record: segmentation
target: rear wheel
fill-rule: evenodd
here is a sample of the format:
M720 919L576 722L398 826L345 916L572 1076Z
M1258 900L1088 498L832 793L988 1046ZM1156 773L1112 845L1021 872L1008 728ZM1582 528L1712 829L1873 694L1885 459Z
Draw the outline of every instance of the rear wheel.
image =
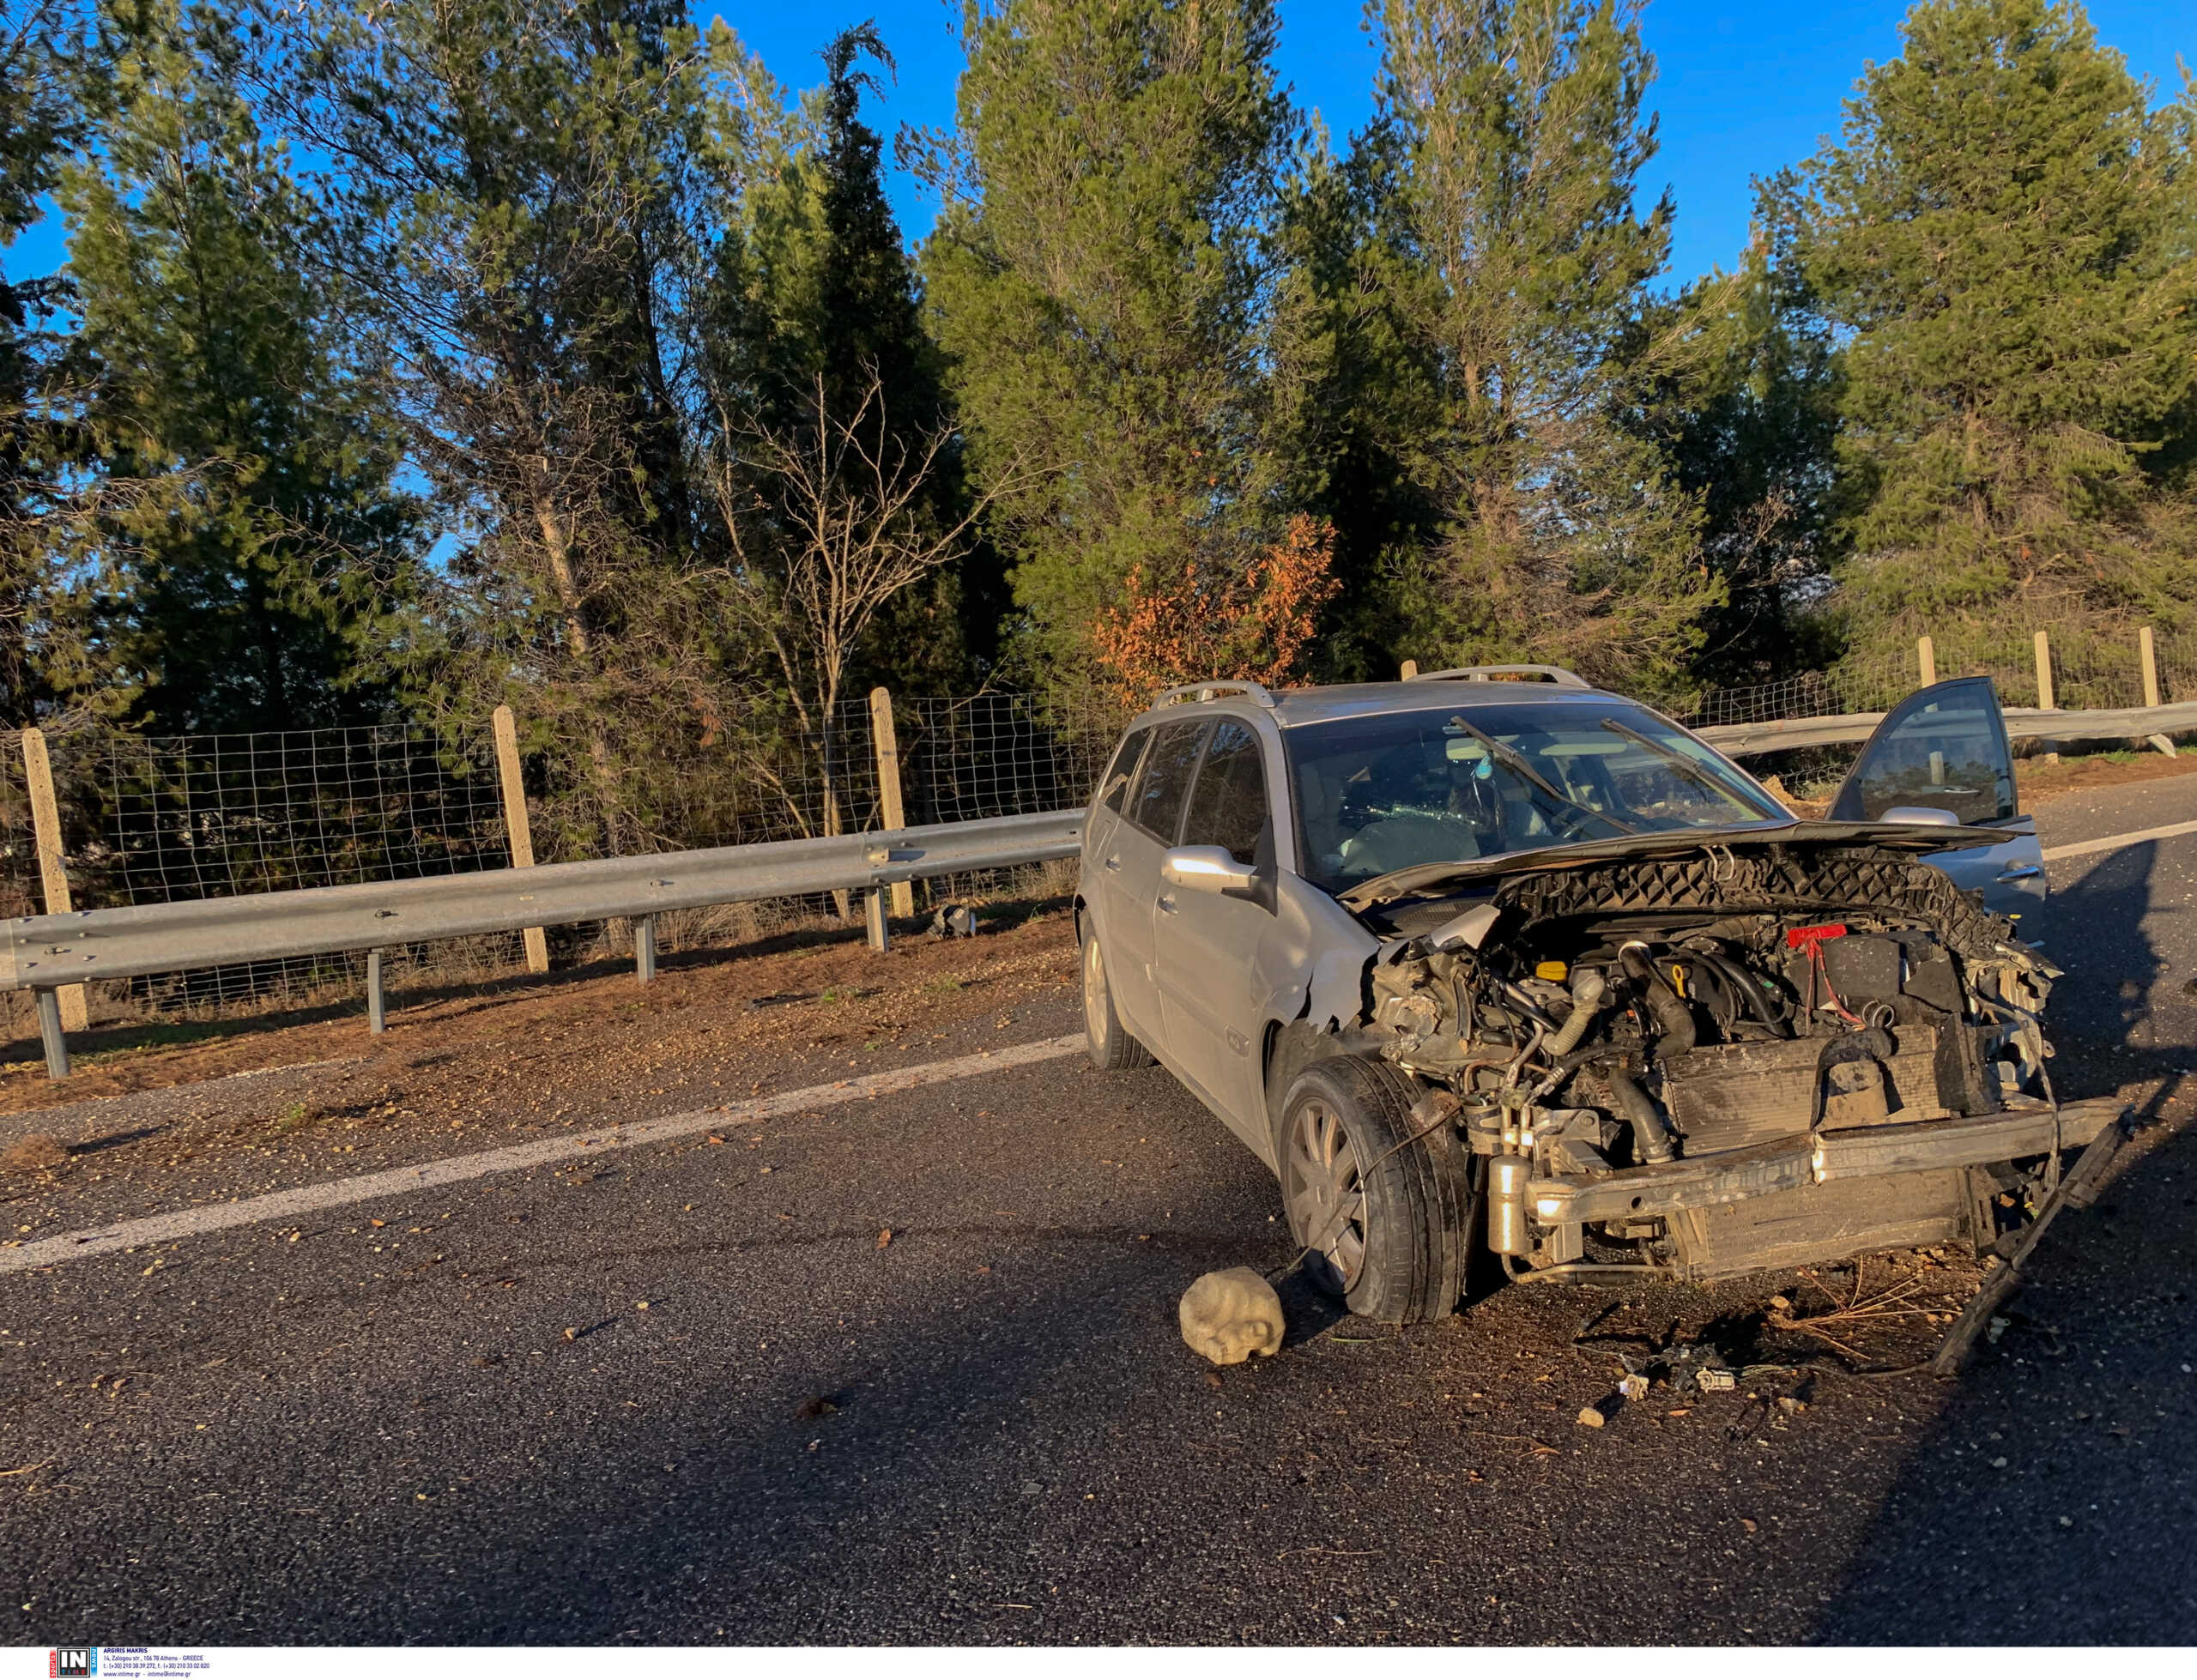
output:
M1115 1009L1099 942L1094 930L1086 923L1083 930L1081 964L1087 1049L1092 1062L1101 1070L1119 1071L1149 1066L1153 1059L1148 1050L1125 1030Z
M1418 1087L1387 1062L1342 1056L1315 1063L1298 1077L1285 1103L1278 1151L1282 1192L1293 1240L1309 1253L1306 1264L1314 1280L1362 1316L1399 1325L1448 1316L1463 1295L1474 1200L1465 1161L1445 1127L1419 1139L1410 1113Z

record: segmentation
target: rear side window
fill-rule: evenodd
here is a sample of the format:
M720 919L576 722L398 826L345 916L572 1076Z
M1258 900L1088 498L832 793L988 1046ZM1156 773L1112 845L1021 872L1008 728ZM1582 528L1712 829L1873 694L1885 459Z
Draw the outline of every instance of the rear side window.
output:
M1123 809L1126 796L1152 733L1150 726L1132 732L1123 740L1101 781L1098 800L1105 807L1119 814Z
M1165 724L1156 728L1133 795L1132 820L1165 845L1173 846L1193 775L1209 724L1195 721Z
M1220 846L1243 864L1255 864L1257 839L1268 815L1262 748L1254 729L1238 721L1221 721L1216 727L1195 787L1183 831L1183 844Z

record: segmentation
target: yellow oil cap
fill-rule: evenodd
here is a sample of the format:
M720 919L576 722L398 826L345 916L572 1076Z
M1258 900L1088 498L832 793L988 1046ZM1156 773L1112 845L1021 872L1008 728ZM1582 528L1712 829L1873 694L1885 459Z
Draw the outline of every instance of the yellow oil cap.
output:
M1536 977L1545 981L1564 982L1568 979L1569 972L1568 965L1565 961L1552 959L1538 963L1535 970Z

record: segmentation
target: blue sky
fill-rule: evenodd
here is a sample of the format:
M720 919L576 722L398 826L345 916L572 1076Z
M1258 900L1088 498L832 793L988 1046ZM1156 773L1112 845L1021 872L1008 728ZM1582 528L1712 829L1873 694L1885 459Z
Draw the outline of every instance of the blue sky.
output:
M1680 281L1735 260L1746 239L1752 178L1804 158L1842 122L1842 105L1865 62L1896 57L1903 4L1815 0L1803 5L1716 3L1715 0L1651 0L1643 26L1660 71L1650 99L1661 118L1661 150L1643 182L1647 200L1669 185L1678 207L1671 278ZM899 63L899 83L868 114L888 135L899 124L948 124L960 57L953 27L959 0L804 0L775 6L703 3L697 13L721 12L784 82L802 88L821 76L815 53L839 28L873 17ZM1283 25L1277 68L1300 105L1318 109L1338 142L1368 117L1376 57L1356 0L1280 0ZM2176 52L2197 63L2197 7L2188 0L2096 0L2088 9L2101 40L2124 51L2134 72L2153 79L2163 96L2179 89ZM20 275L46 272L61 259L61 231L50 218L7 253L7 271ZM895 175L893 191L904 230L912 242L927 229L935 208L917 182Z

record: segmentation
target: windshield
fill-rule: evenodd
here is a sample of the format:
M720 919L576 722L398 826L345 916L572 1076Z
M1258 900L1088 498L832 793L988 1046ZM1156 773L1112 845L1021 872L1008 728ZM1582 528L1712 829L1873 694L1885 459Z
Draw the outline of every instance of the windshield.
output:
M1643 832L1718 827L1787 819L1715 752L1641 708L1607 696L1571 701L1432 709L1304 725L1283 732L1294 786L1304 873L1330 892L1415 864L1484 858L1533 848Z

